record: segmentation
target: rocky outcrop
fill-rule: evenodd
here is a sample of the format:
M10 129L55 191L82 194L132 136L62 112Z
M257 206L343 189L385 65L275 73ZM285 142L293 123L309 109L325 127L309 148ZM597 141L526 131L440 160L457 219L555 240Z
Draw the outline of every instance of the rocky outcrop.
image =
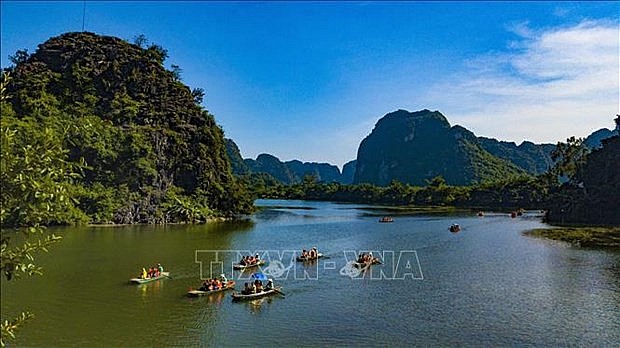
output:
M437 176L442 176L449 185L465 185L488 180L504 178L525 172L510 162L495 157L483 149L474 134L459 126L451 127L445 116L438 111L425 110L411 112L399 110L386 115L378 121L370 135L362 141L359 148L354 183L370 183L386 187L392 180L415 185L426 185L427 181Z

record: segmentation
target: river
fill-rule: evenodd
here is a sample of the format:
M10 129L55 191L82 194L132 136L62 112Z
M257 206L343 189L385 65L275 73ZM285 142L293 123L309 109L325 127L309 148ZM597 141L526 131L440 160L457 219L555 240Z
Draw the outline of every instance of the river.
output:
M258 200L257 205L266 207L246 221L188 225L100 227L70 227L53 229L65 238L48 253L39 255L36 261L46 269L43 275L2 283L2 316L4 320L26 309L37 315L20 331L16 346L255 346L259 345L314 346L318 345L359 346L463 345L468 346L526 345L549 346L614 346L620 342L620 252L574 248L562 243L522 236L523 231L544 226L536 212L513 218L504 213L487 213L482 218L471 212L455 212L449 215L393 215L393 223L378 223L379 217L387 213L361 205L298 201ZM262 270L272 276L285 294L245 303L233 303L229 292L202 298L186 298L187 289L199 286L201 276L209 276L210 267L222 267L229 278L234 277L239 290L248 273L232 273L231 265L238 253L257 252L271 262ZM142 267L160 262L172 277L140 286L127 283ZM349 266L352 256L361 251L371 251L385 262L362 272ZM291 262L295 252L315 246L327 257L312 263ZM456 234L447 230L454 221L463 228Z

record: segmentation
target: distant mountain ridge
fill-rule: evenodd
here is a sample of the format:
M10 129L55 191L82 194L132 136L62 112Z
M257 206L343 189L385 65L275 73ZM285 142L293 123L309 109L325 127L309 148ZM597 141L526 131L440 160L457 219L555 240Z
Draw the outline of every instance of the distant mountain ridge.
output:
M231 159L233 173L240 175L251 173L267 173L282 183L289 184L301 182L306 175L313 175L319 182L338 182L344 184L362 183L367 182L382 186L387 185L393 180L416 185L425 185L427 180L440 175L451 184L465 185L485 180L526 173L534 175L546 172L553 164L551 153L556 149L556 144L535 144L529 141L524 141L520 144L478 136L460 125L451 126L445 116L438 111L424 110L414 112L399 110L389 113L379 119L370 135L365 138L358 147L358 158L345 164L340 172L336 166L327 163L303 162L296 160L284 162L271 155L261 154L255 159L242 159L239 150L232 140L227 139L227 150ZM594 132L583 141L587 148L595 149L601 146L601 141L618 134L618 126L612 131L604 128Z
M292 184L302 182L306 176L313 176L317 182L322 182L326 183L333 182L338 182L343 183L348 181L343 177L338 167L328 163L306 162L302 162L298 160L294 160L283 162L275 156L268 154L259 154L256 159L242 159L238 148L234 141L226 138L226 149L231 161L232 170L234 174L239 175L254 173L262 173L267 174L284 184ZM347 182L352 182L352 179Z

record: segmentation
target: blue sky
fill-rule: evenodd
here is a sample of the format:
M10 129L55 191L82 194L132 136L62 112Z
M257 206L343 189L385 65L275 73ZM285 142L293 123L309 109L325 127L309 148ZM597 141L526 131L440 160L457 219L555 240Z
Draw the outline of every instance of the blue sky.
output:
M462 125L478 135L519 143L524 140L555 143L573 135L583 137L600 128L611 128L620 103L619 78L619 28L620 4L612 2L224 2L130 2L102 2L86 1L85 30L131 40L140 33L169 50L167 63L181 66L183 81L191 87L203 87L207 93L203 104L214 115L226 134L236 142L245 158L268 152L284 160L329 162L339 166L356 157L358 145L382 115L398 109L414 111L426 108L441 111L453 125ZM43 2L1 1L1 65L6 68L9 56L19 49L36 50L36 46L54 35L82 29L83 1Z

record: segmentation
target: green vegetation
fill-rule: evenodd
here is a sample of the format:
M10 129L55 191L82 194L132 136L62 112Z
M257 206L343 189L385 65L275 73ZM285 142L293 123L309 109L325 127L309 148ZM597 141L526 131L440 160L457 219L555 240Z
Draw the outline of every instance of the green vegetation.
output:
M577 246L586 247L620 248L620 227L614 227L608 228L600 227L566 227L562 228L542 229L531 230L524 233L526 235L545 238L567 242Z
M407 206L444 206L515 209L520 207L527 208L537 208L543 205L548 196L548 190L538 178L524 177L493 181L473 186L448 186L442 177L437 177L427 182L427 186L414 186L394 181L387 187L376 186L371 184L345 185L337 183L318 183L305 179L303 183L288 185L261 182L257 179L253 187L255 195L262 198L287 199L299 199L374 204L398 205Z
M29 56L24 50L14 57L15 66L9 68L13 78L7 86L8 97L3 112L3 125L7 130L6 140L19 148L30 145L39 135L53 144L64 157L57 159L66 164L63 177L68 180L67 197L73 203L66 215L45 223L62 224L83 222L96 223L145 223L200 222L213 217L232 217L252 211L252 198L232 174L222 130L215 122L214 117L199 105L205 91L201 89L191 90L180 82L181 68L175 65L168 71L163 65L168 53L161 46L149 43L144 36L137 36L134 44L115 38L86 33L67 33L44 42L35 53ZM3 206L10 211L25 213L17 203L6 201ZM9 226L18 224L12 215L2 223ZM5 172L7 176L18 175L19 168L14 172ZM17 134L9 139L8 134Z

